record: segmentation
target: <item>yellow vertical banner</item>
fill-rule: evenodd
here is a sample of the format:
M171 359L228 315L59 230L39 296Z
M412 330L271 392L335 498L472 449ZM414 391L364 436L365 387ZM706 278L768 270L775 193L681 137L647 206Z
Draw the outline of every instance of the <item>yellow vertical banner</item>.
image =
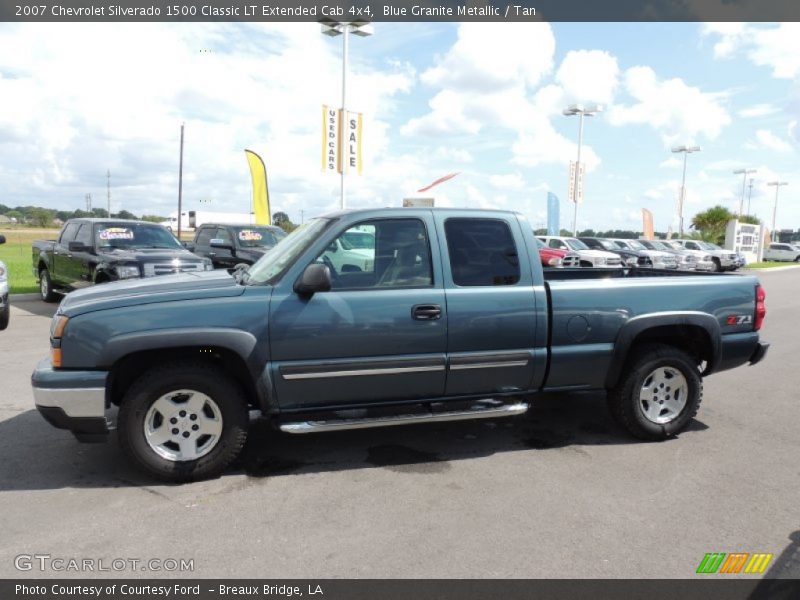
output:
M642 210L643 218L643 235L644 239L649 240L654 240L654 230L653 215L651 211L647 209L643 208Z
M271 225L269 198L265 164L259 155L252 151L246 149L245 152L250 169L252 181L253 199L253 209L255 217L255 224L264 225Z

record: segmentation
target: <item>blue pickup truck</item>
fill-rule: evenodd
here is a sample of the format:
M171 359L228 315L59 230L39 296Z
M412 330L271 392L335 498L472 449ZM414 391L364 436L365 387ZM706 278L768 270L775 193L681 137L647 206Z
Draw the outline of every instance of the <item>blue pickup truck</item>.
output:
M114 427L123 450L134 463L160 480L183 481L217 475L240 453L247 435L249 410L259 410L281 430L293 434L438 421L502 417L523 414L539 392L606 390L611 413L623 428L640 439L661 440L682 431L698 411L704 376L763 359L767 349L758 332L765 314L764 292L755 277L618 269L546 269L540 265L535 238L525 218L514 212L409 208L338 212L313 220L284 239L250 267L112 283L67 294L51 323L51 356L39 364L31 377L36 406L52 425L72 431L81 441L103 441ZM373 240L358 265L334 260L335 241L356 231Z

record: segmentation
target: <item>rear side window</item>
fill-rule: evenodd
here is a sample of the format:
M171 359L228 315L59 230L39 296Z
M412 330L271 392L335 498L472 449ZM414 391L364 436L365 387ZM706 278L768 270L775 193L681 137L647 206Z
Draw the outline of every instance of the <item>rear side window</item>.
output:
M452 275L454 283L459 286L484 286L515 285L520 279L519 256L508 223L494 219L460 219L456 218L445 221L445 228Z
M84 223L80 228L77 234L76 233L75 241L83 243L86 246L92 246L92 225L89 223Z
M208 246L215 232L215 228L201 228L200 232L198 233L196 243L197 245Z
M60 243L65 244L71 241L74 241L78 229L81 223L72 222L67 224L62 232L60 239Z

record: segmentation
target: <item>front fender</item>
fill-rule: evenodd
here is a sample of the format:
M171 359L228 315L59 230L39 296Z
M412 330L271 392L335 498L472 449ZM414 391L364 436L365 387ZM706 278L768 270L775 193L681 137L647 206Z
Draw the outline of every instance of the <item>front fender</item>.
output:
M172 348L212 346L225 348L239 355L247 365L251 363L252 355L256 347L257 339L252 333L236 329L222 328L198 328L184 329L163 329L125 334L114 337L108 340L103 351L100 368L109 368L120 359L132 353L150 350L164 350Z

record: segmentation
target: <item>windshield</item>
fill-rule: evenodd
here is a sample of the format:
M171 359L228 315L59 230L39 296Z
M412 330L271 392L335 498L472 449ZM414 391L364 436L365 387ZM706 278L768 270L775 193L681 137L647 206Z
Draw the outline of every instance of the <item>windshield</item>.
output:
M342 246L345 250L356 249L363 249L374 250L375 246L375 239L374 235L366 232L348 231L339 238Z
M713 244L706 242L698 242L698 244L702 249L714 251L715 250L719 250L721 249L717 246Z
M267 227L249 226L251 227L241 227L233 228L240 247L250 248L255 247L271 247L275 245L286 236L285 232Z
M254 264L248 269L247 283L270 283L282 275L294 262L318 237L333 221L319 218L311 221L299 227L283 239L281 243L274 246L269 250Z
M142 223L108 222L95 224L94 228L95 234L95 244L98 249L131 248L146 248L179 249L183 248L179 241L164 227L156 224Z
M597 241L607 250L611 250L612 251L618 249L616 243L609 240L602 239Z
M589 249L587 245L579 240L575 238L567 238L565 241L569 247L573 250L587 250Z
M644 250L645 248L643 244L637 240L628 240L627 243L629 247L635 250Z

